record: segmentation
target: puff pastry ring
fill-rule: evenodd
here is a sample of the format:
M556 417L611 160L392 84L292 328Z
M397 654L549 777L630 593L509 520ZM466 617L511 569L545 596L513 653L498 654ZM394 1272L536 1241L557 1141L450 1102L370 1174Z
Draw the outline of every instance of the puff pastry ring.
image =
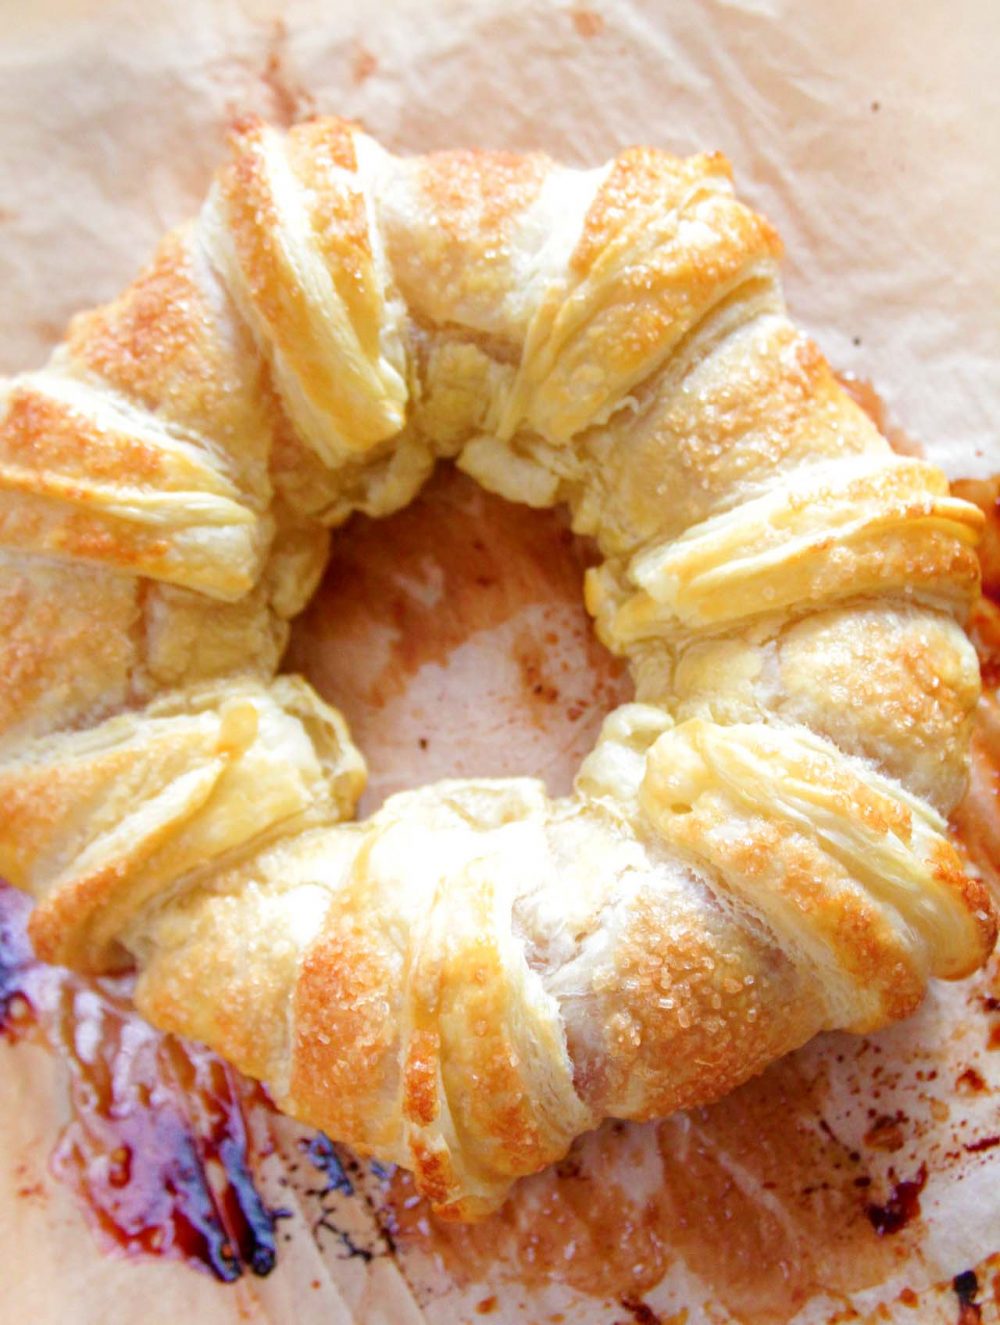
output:
M773 229L735 198L725 160L632 149L597 171L568 170L541 156L456 152L400 160L345 122L322 118L283 134L254 121L242 125L198 219L167 236L147 270L110 306L78 316L45 369L7 381L0 397L0 872L37 898L30 929L40 955L91 971L138 963L138 1006L158 1025L201 1039L268 1086L279 1106L360 1150L408 1166L442 1215L471 1219L496 1207L514 1180L551 1162L604 1116L646 1119L715 1098L825 1027L869 1030L914 1009L929 977L960 978L983 961L996 936L991 901L950 840L945 819L963 791L979 671L960 624L977 591L978 509L954 498L933 466L894 454L783 311ZM365 772L342 719L300 679L276 674L290 619L304 605L323 567L328 529L356 510L382 516L408 502L443 456L501 495L540 507L564 502L604 557L584 587L602 639L630 662L638 700L611 713L568 798L553 801L533 778L445 782L393 797L365 823L350 822Z

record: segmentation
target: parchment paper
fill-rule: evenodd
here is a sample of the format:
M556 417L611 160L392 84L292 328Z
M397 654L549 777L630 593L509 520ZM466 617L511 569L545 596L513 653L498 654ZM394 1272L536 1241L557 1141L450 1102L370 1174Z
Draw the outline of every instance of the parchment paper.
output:
M688 151L719 147L733 159L740 192L772 218L787 243L786 285L794 316L814 334L836 367L872 380L896 422L955 477L1000 471L1000 230L996 223L1000 145L1000 9L993 0L839 0L709 0L688 4L594 0L585 7L521 0L429 4L178 0L3 0L0 28L0 373L37 365L74 311L112 295L134 272L165 228L196 208L234 116L254 110L283 123L314 111L350 114L399 151L469 144L544 149L573 162L596 163L631 141ZM579 1253L549 1176L528 1186L489 1256L475 1239L444 1241L412 1229L394 1257L344 1259L344 1243L309 1242L307 1213L278 1274L265 1284L223 1290L179 1267L123 1265L99 1260L65 1208L28 1215L8 1199L0 1211L0 1264L19 1266L5 1306L40 1322L64 1318L71 1291L46 1258L55 1254L88 1284L74 1321L134 1319L142 1297L144 1319L420 1320L448 1325L492 1312L494 1320L743 1320L958 1319L952 1277L977 1265L982 1320L998 1319L987 1257L1000 1250L1000 1151L977 1144L999 1130L1000 1055L989 1052L994 974L960 987L936 988L917 1019L870 1042L834 1036L809 1048L724 1113L670 1123L670 1162L693 1174L709 1152L732 1185L713 1211L699 1210L696 1192L673 1210L676 1247L663 1249L664 1277L640 1294L584 1292L573 1272ZM894 1184L927 1168L919 1236L885 1234L878 1259L859 1271L862 1244L838 1239L838 1186L796 1205L737 1142L782 1102L811 1155L827 1127L846 1156L861 1153L874 1204L890 1210ZM577 1178L608 1215L597 1227L611 1248L641 1243L632 1220L665 1182L663 1131L632 1127L584 1146ZM17 1089L0 1088L0 1123L16 1141L3 1155L9 1192L32 1163L41 1173L44 1146L23 1118L51 1087L51 1073L16 1050L0 1060ZM736 1291L720 1268L756 1248L782 1293ZM551 1241L570 1269L530 1275L531 1221L564 1229ZM371 1223L358 1200L337 1218ZM771 1227L779 1232L749 1243L740 1230ZM823 1097L811 1114L794 1103Z

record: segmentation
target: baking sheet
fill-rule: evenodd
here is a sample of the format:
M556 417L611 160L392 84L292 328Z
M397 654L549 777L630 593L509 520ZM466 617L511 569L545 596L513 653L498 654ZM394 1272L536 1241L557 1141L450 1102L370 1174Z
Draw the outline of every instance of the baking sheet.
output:
M72 312L114 294L151 250L162 230L196 208L233 118L254 110L282 123L315 111L352 115L397 151L472 144L544 149L573 162L592 163L635 141L683 152L719 147L733 159L739 191L773 219L786 242L789 304L838 369L872 379L895 421L955 477L1000 471L1000 230L995 223L1000 153L1000 9L990 0L795 3L785 0L562 4L492 0L457 3L250 3L6 0L0 16L0 372L38 364ZM67 1264L88 1268L79 1321L111 1319L124 1284L156 1283L151 1318L229 1319L235 1314L284 1321L291 1300L302 1319L402 1320L419 1309L437 1325L488 1315L497 1320L662 1320L820 1320L868 1317L955 1321L960 1304L951 1279L975 1265L983 1320L996 1319L989 1255L1000 1250L999 1151L981 1143L998 1131L995 975L935 991L915 1021L868 1041L830 1036L713 1110L655 1128L607 1129L584 1147L573 1171L527 1183L500 1223L479 1234L424 1232L419 1209L407 1224L405 1187L392 1193L403 1223L396 1257L345 1259L336 1238L314 1240L324 1287L312 1290L308 1248L290 1255L272 1281L222 1290L178 1267L127 1267L89 1257L86 1231ZM0 1211L0 1248L17 1253L17 1300L39 1321L56 1320L67 1299L48 1258L72 1235L71 1213L60 1208L58 1241L47 1243L45 1212L27 1227L15 1200ZM46 1095L46 1072L5 1050L0 1117L20 1116ZM927 1163L918 1218L895 1232L877 1231L900 1183L915 1182ZM632 1249L650 1262L636 1271Z

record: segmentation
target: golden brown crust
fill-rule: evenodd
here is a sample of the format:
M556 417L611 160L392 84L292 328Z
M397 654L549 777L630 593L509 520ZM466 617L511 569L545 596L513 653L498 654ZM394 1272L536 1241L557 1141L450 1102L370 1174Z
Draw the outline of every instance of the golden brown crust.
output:
M569 1139L549 1123L543 1106L532 1090L518 1027L523 1018L524 989L511 978L508 955L501 950L503 934L490 924L494 885L491 873L473 864L464 874L464 887L453 889L448 921L463 906L473 913L464 944L447 944L437 974L438 995L437 1018L442 1034L442 1085L459 1135L479 1166L494 1175L514 1176L534 1172L564 1155ZM531 1029L544 1042L547 1027L536 1023ZM549 1053L562 1047L552 1044Z
M403 1096L401 1108L404 1119L426 1127L433 1123L439 1115L438 1076L441 1049L439 1032L431 1027L414 1029L403 1068Z
M135 634L141 617L140 582L89 566L53 563L42 568L37 561L4 553L0 560L0 739L5 744L70 724L95 720L124 705L131 697L131 676L135 661Z
M738 929L705 898L697 908L666 907L662 898L652 894L643 898L616 948L614 963L602 980L596 1016L605 1018L610 1045L603 1058L604 1077L598 1090L607 1099L640 1099L635 1116L641 1119L665 1117L676 1110L716 1099L791 1047L812 1037L825 1014L778 944L747 929ZM637 989L624 1007L617 991L626 986Z
M385 296L373 253L364 198L355 175L357 164L350 128L341 121L320 121L299 126L290 133L287 147L262 122L248 121L232 136L233 162L220 174L217 187L223 221L235 262L222 261L229 280L270 356L287 407L322 455L325 448L309 416L325 419L340 447L362 452L397 432L403 420L405 385L380 371Z
M815 614L783 631L777 641L777 662L784 694L779 710L791 721L801 721L840 747L855 750L942 810L959 802L964 784L961 765L952 752L966 747L970 738L979 687L978 671L964 649L959 626L945 618L918 611L890 614L871 608Z
M394 1139L385 1132L383 1094L396 1073L395 1047L399 1038L393 993L398 990L401 955L388 951L375 921L347 890L333 899L321 934L304 956L295 993L290 1102L294 1113L330 1130L334 1135L350 1135L365 1152L384 1145Z
M931 975L958 978L984 959L996 935L990 897L949 842L944 819L963 789L978 671L958 624L978 588L974 547L983 521L928 464L898 459L783 312L774 230L735 198L726 161L632 149L602 171L571 172L542 157L459 151L399 162L345 121L318 119L284 134L247 120L197 222L167 236L149 268L110 306L78 317L48 368L10 383L0 396L0 869L38 897L31 933L42 955L95 970L138 958L140 1006L161 1025L205 1040L268 1085L282 1106L360 1149L410 1166L444 1218L475 1218L499 1203L512 1180L554 1160L605 1114L643 1119L714 1098L822 1028L868 1029L910 1012ZM569 799L556 803L529 780L450 782L391 799L368 823L347 826L364 777L341 718L293 678L273 678L291 616L302 607L323 565L327 525L404 505L443 454L501 493L536 506L568 501L576 529L595 535L605 563L588 574L587 597L604 639L631 662L641 700L612 714Z
M769 224L730 195L728 166L720 155L680 161L647 149L630 149L617 159L586 214L580 239L570 259L570 271L579 285L564 308L570 317L557 317L550 335L555 344L542 361L547 393L567 392L584 377L586 365L600 362L607 387L581 401L578 384L574 412L561 418L555 435L565 438L618 403L619 396L637 386L745 282L766 281L781 245Z
M386 249L401 292L416 318L444 327L453 322L480 329L480 319L495 320L505 290L504 271L517 225L537 199L552 162L537 154L523 157L503 152L455 151L434 153L410 163L401 180L413 205L386 213Z
M255 507L268 505L267 454L271 424L263 370L244 327L234 319L223 287L212 279L206 259L198 254L192 226L168 233L149 266L117 301L72 319L67 336L68 355L78 371L103 382L158 417L214 443L214 454Z
M310 325L309 302L295 275L282 240L280 217L268 173L265 147L267 130L263 124L249 124L234 139L234 160L219 182L225 205L230 235L255 308L268 327L271 337L286 355L293 345L296 351L295 370L304 380L306 390L321 395L330 389L330 373L320 347L316 345Z

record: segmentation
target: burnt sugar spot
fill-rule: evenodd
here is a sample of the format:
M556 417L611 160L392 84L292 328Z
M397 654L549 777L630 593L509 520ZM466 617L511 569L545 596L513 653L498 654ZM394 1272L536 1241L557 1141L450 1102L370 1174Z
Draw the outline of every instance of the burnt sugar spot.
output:
M619 1304L628 1312L632 1320L638 1325L662 1325L661 1317L646 1303L629 1297L622 1297Z
M920 1195L926 1185L927 1177L927 1166L922 1164L914 1177L897 1182L892 1188L887 1199L883 1204L869 1203L864 1210L877 1234L882 1237L898 1233L921 1214Z
M972 1095L981 1094L988 1090L986 1082L981 1073L974 1067L970 1066L962 1071L956 1079L955 1088L958 1094Z
M1000 1145L1000 1135L994 1134L981 1137L971 1142L965 1143L963 1147L967 1153L974 1154L993 1149Z
M982 1319L982 1312L977 1300L980 1289L978 1278L974 1270L967 1270L955 1276L951 1283L959 1305L958 1325L977 1325Z

